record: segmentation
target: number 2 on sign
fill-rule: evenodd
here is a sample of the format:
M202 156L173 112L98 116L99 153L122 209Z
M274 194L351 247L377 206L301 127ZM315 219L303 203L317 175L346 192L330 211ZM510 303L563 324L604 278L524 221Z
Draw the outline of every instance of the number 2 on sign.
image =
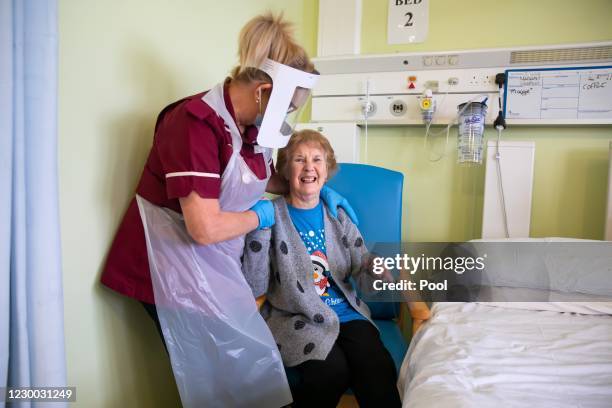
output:
M404 15L407 17L408 17L408 21L403 25L406 27L411 27L413 24L412 20L413 18L413 14L412 12L408 12Z

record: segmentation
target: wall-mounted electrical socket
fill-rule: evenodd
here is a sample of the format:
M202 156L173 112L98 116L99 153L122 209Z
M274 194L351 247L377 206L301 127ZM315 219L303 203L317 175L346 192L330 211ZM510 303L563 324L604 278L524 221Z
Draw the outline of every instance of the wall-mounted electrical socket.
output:
M459 78L457 77L452 77L448 78L447 82L449 86L455 86L459 84Z
M495 83L495 77L494 75L482 74L475 74L477 75L472 75L468 82L471 85L483 86L487 86Z

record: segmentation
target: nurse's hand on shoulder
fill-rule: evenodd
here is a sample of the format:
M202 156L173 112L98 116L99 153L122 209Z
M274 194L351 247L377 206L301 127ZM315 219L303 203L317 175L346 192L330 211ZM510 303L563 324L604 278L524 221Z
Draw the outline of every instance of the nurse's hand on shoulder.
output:
M332 189L326 185L324 185L320 192L320 198L324 201L328 208L331 214L336 218L338 217L337 208L340 207L344 210L355 225L359 224L357 216L353 209L345 198Z
M257 203L249 209L257 214L259 221L258 229L263 229L272 227L274 225L275 221L274 207L271 201L266 199L261 199Z

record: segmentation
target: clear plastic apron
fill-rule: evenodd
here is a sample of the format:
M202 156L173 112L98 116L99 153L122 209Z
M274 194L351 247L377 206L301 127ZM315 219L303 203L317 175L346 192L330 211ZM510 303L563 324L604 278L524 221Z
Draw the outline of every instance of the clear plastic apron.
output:
M166 208L155 206L137 195L137 200L144 227L153 286L158 315L171 360L173 370L183 405L187 407L278 407L289 404L292 400L281 358L271 333L259 313L251 291L242 274L240 259L244 245L244 236L211 245L198 245L188 236L182 215ZM232 136L233 153L223 174L219 201L222 211L244 212L258 201L264 192L270 172L268 163L271 155L270 148L264 151L268 178L259 181L239 154L242 144L241 136L223 101L223 84L219 84L202 98L226 123Z

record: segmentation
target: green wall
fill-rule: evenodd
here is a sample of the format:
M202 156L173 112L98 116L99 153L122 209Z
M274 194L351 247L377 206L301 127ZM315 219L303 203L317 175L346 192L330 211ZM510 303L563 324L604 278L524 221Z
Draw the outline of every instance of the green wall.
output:
M316 8L303 1L270 0L266 1L238 0L223 3L211 0L152 1L142 0L59 0L59 148L60 198L68 384L77 387L77 407L176 407L179 401L169 362L153 324L140 305L101 286L99 281L102 265L121 217L133 192L150 148L156 115L167 104L181 97L203 91L224 78L236 62L237 39L239 30L248 19L268 9L285 12L285 16L296 23L298 40L304 38L310 52L315 50L316 36L311 32L316 26Z
M429 0L429 33L426 42L410 45L388 45L386 40L388 0L363 0L363 17L361 50L363 54L400 52L434 51L558 44L612 40L612 27L610 23L612 16L612 2L608 0L585 0L581 1L561 0Z
M363 54L473 49L573 43L612 40L612 0L571 1L567 0L509 0L503 1L481 0L430 0L429 33L426 42L409 45L388 45L386 40L388 0L363 0L362 37L361 50ZM604 229L608 158L608 144L612 137L612 126L514 127L503 133L505 140L532 140L536 142L535 174L530 235L534 237L557 236L603 239ZM484 166L468 169L456 167L456 128L452 129L446 157L436 164L427 160L429 152L423 145L424 128L420 126L401 127L369 127L368 162L400 171L405 175L403 226L403 239L415 241L465 240L480 237L483 198ZM496 138L495 130L488 128L485 133L488 138ZM434 143L435 148L442 149L445 142L439 138ZM362 135L362 155L365 141Z

